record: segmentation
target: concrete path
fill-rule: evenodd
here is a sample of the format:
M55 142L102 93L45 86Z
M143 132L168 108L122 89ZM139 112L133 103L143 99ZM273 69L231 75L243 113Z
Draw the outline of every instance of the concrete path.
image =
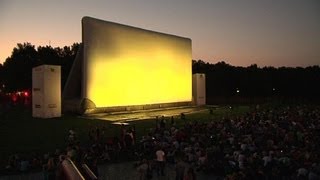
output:
M139 175L135 167L134 166L134 162L127 162L123 163L109 164L101 165L97 168L99 173L98 178L100 180L139 180ZM38 172L36 173L22 174L16 175L4 176L0 176L0 180L42 180L44 179L43 172ZM174 167L171 165L166 165L165 172L165 176L162 176L158 177L154 171L153 176L152 180L175 180L175 174ZM200 180L213 180L217 179L215 176L197 172L197 179Z

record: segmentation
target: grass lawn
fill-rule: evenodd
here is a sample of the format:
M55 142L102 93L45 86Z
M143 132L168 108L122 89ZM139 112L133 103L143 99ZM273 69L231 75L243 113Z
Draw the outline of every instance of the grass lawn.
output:
M41 154L48 152L54 152L56 148L65 149L68 132L71 128L75 130L81 143L84 143L88 141L88 134L90 129L96 127L105 127L105 132L107 137L120 136L120 126L111 124L113 122L101 120L80 118L80 117L73 115L65 115L61 118L41 119L32 117L30 109L20 107L16 107L3 114L0 115L0 167L2 168L5 164L9 155L12 155L16 153L29 155L35 152ZM187 121L192 121L196 120L201 121L219 120L223 117L240 115L249 111L251 107L247 106L236 106L232 108L226 107L220 107L212 109L212 114L209 113L209 110L186 115L186 120L181 120L180 117L175 117L176 126L182 126ZM130 125L135 125L138 139L143 135L147 134L150 128L155 128L155 119L150 119L148 120L143 120L130 122Z

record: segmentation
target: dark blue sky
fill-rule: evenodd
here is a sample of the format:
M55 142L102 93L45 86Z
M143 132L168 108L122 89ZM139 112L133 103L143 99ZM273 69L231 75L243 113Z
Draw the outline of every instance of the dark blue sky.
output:
M297 66L320 65L320 0L314 0L197 0L124 0L82 1L70 0L66 1L58 0L51 1L37 0L1 0L0 5L0 62L10 55L13 48L18 43L29 42L37 46L42 45L62 46L81 41L81 17L90 16L97 18L152 30L191 38L193 42L193 59L200 59L214 63L222 60L233 65L246 66L256 63L260 66Z

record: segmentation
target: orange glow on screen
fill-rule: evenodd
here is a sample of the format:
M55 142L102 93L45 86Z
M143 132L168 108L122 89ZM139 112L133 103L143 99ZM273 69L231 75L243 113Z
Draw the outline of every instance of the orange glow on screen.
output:
M97 20L90 18L83 18L84 61L84 90L83 97L89 99L94 102L97 107L107 107L150 104L192 101L191 41L190 39L149 31L123 25Z

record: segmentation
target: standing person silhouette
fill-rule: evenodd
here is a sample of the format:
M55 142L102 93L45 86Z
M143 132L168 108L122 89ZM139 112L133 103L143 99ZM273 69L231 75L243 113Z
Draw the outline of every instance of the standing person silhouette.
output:
M158 176L164 176L165 160L165 153L162 149L160 146L156 152L156 162L157 172Z

